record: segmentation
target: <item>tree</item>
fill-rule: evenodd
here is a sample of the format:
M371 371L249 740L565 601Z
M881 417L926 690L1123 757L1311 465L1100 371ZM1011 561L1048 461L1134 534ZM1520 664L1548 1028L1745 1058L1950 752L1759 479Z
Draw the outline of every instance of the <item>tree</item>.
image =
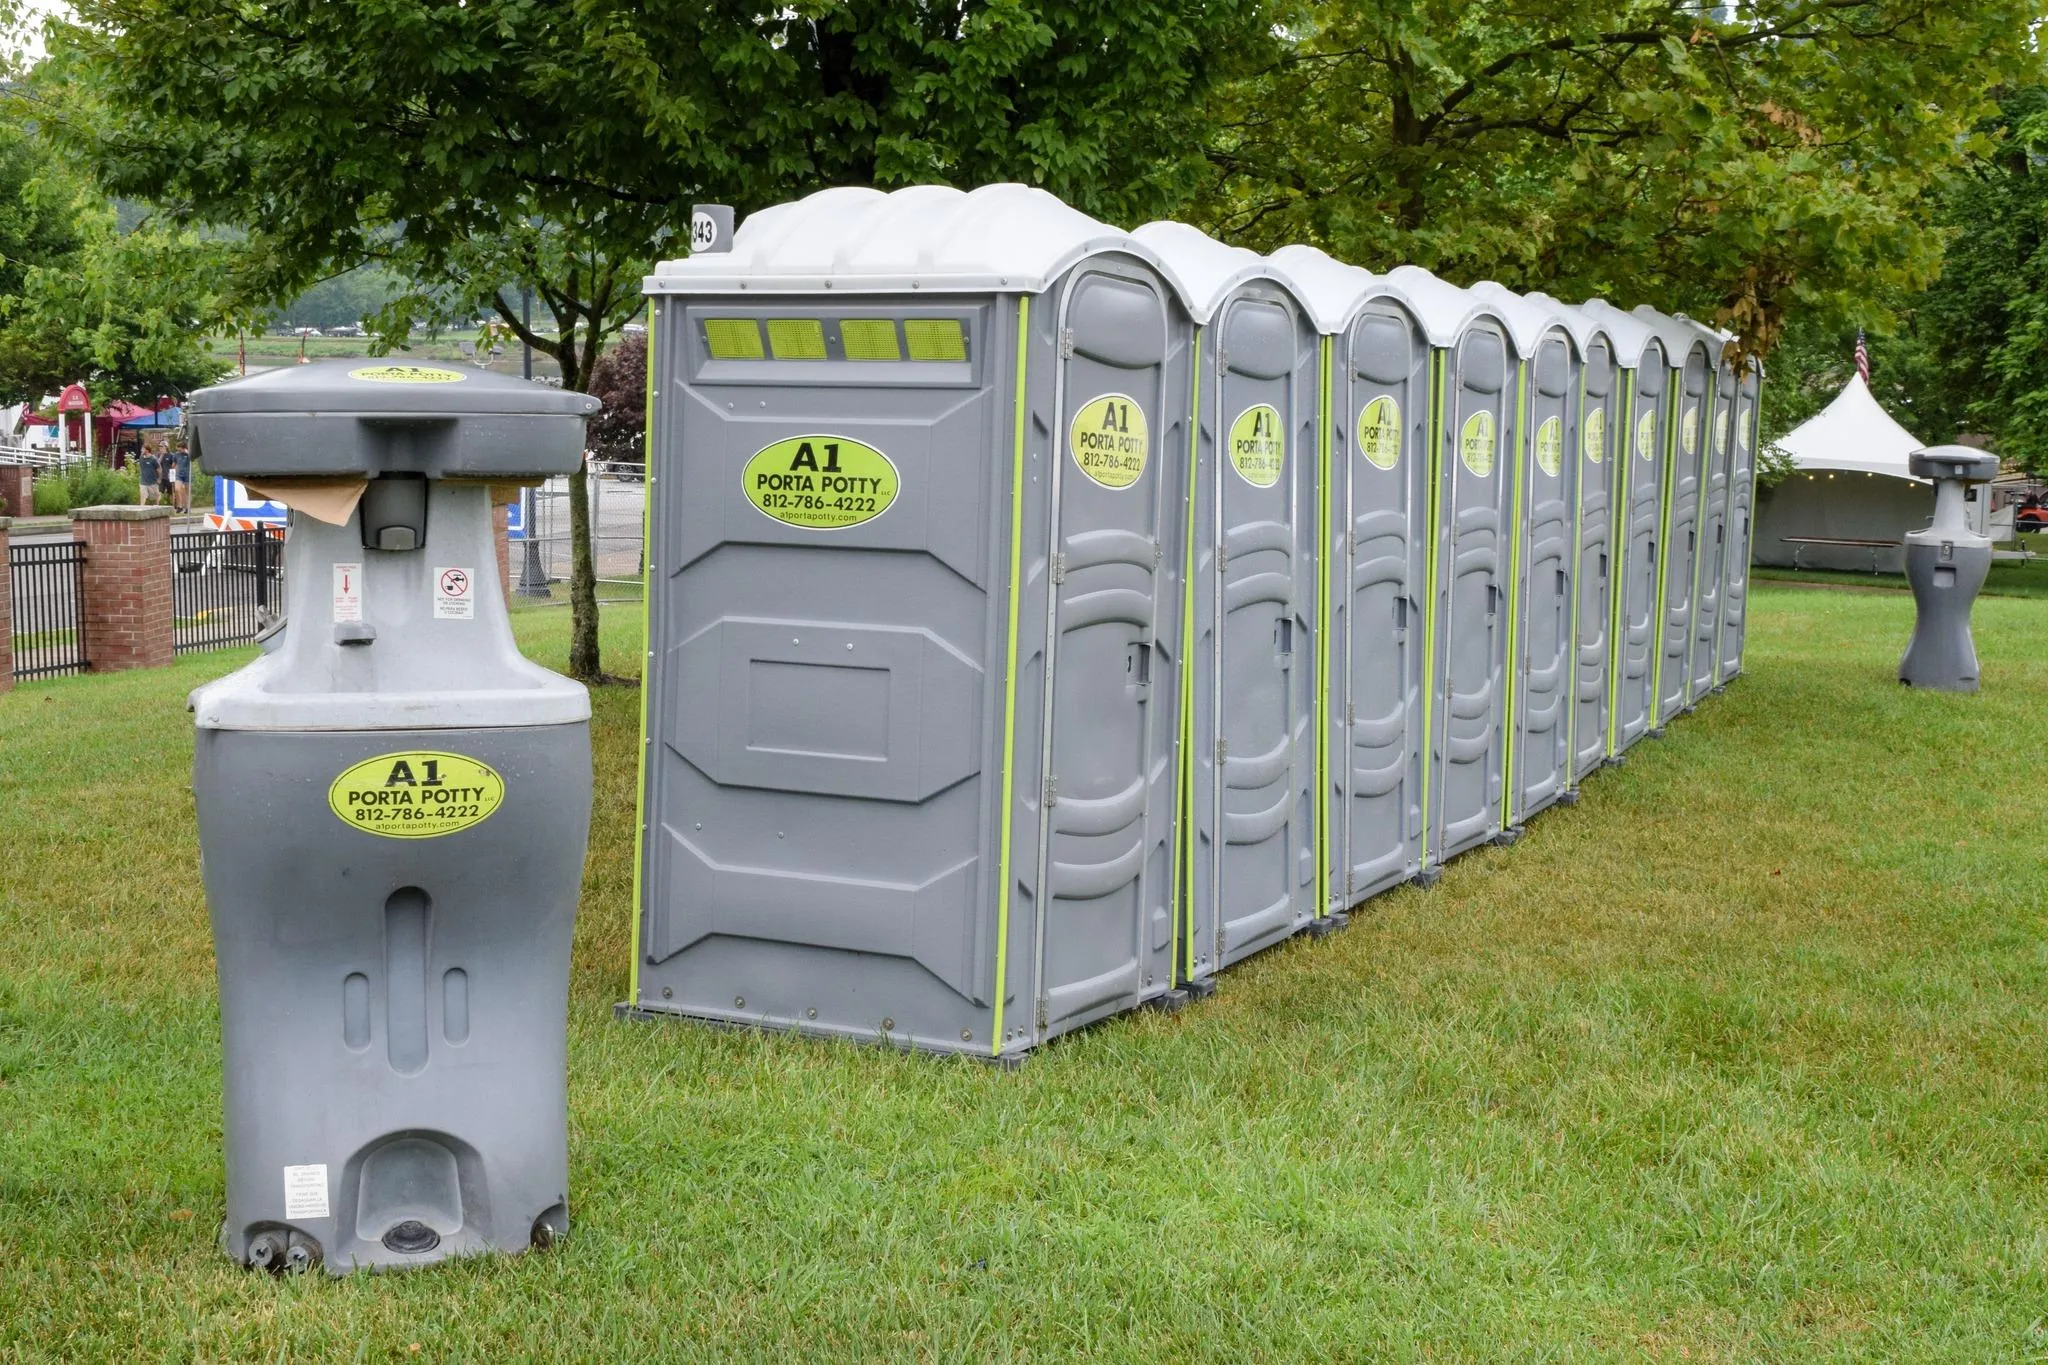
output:
M1909 294L1934 276L1942 239L1924 228L1929 193L1961 158L1995 84L2039 68L2030 33L2041 15L2033 0L1757 0L1734 6L1703 6L1692 0L1479 0L1326 0L1309 4L1274 63L1221 92L1202 213L1220 232L1262 246L1309 239L1375 269L1411 260L1463 283L1485 277L1577 298L1596 293L1686 310L1733 327L1751 350L1767 352L1794 311L1811 311L1837 326L1867 311L1871 297Z
M589 391L603 402L603 407L589 422L589 446L594 459L637 464L649 458L645 449L648 351L646 333L628 334L597 361Z
M571 6L514 0L449 5L436 0L83 0L51 49L70 94L58 117L113 191L149 200L190 221L239 224L250 234L242 291L271 302L334 270L382 261L413 286L376 319L385 342L400 346L412 321L495 310L504 329L558 360L565 388L586 389L605 343L639 307L638 280L700 199L729 202L746 211L831 184L1025 180L1121 221L1170 207L1198 178L1206 87L1271 43L1258 0L1134 0L1115 6L1074 6L1049 0L964 0L934 5L885 0L803 0L781 8L591 0ZM572 480L572 673L601 678L586 493ZM533 290L542 325L528 329L504 301L506 288Z

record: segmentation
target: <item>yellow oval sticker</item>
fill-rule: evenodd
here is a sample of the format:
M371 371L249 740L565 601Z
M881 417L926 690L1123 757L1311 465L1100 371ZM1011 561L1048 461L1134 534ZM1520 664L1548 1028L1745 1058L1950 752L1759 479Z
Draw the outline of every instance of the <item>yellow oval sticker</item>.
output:
M1716 457L1722 457L1727 454L1729 442L1729 428L1732 423L1733 413L1732 409L1724 409L1718 422L1714 425L1714 439L1713 446Z
M1551 416L1540 424L1536 433L1534 459L1539 468L1549 476L1556 477L1560 473L1562 461L1562 426L1560 416Z
M1653 461L1656 457L1655 447L1656 427L1654 411L1647 411L1638 419L1635 442L1638 455L1645 461Z
M350 378L369 382L411 384L438 384L466 382L467 375L460 371L443 368L408 365L386 365L353 369L349 373Z
M1496 453L1496 428L1493 414L1485 409L1469 415L1461 428L1460 455L1463 463L1475 476L1488 477L1493 470Z
M1699 411L1698 405L1685 407L1681 415L1680 438L1683 453L1688 456L1695 454L1698 448L1698 432L1696 426L1696 417Z
M1090 400L1077 411L1070 425L1069 444L1074 462L1081 472L1094 482L1108 489L1123 489L1134 485L1143 474L1149 457L1149 430L1145 413L1137 401L1122 393L1109 393Z
M763 448L748 460L742 471L744 497L762 513L787 525L814 530L848 529L879 517L896 499L900 485L898 471L888 456L863 442L835 434L813 434L786 438Z
M1279 412L1271 404L1258 404L1245 409L1232 423L1229 435L1229 460L1236 472L1249 483L1259 488L1271 488L1279 482L1285 464L1285 440Z
M1402 435L1399 403L1393 396L1384 395L1375 398L1365 405L1359 416L1357 437L1360 452L1367 461L1381 470L1390 471L1398 465L1402 443Z
M1604 463L1606 438L1605 407L1595 407L1586 413L1584 421L1584 454L1587 461L1596 465Z
M393 838L431 838L458 832L484 821L501 806L504 796L504 781L494 769L471 757L439 751L403 751L379 755L351 766L334 779L329 791L329 807L343 823L367 833Z

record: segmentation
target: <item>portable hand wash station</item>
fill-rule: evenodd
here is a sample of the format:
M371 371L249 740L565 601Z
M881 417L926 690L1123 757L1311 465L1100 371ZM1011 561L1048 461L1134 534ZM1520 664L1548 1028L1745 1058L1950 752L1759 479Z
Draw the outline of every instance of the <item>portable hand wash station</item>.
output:
M511 635L496 567L488 484L577 471L593 399L479 372L403 365L333 363L287 368L192 395L193 448L213 474L234 477L291 506L286 619L256 662L191 694L198 729L193 780L218 968L223 1032L227 1201L223 1249L249 1266L300 1269L322 1261L335 1274L546 1244L567 1232L565 1018L570 946L592 795L586 690L521 658Z
M1914 687L1969 692L1979 690L1979 666L1970 629L1970 612L1992 562L1991 541L1968 526L1965 487L1995 479L1999 465L1997 456L1968 447L1944 446L1915 451L1908 459L1912 474L1934 481L1937 497L1932 525L1906 534L1906 573L1916 601L1916 625L1898 673L1901 681Z

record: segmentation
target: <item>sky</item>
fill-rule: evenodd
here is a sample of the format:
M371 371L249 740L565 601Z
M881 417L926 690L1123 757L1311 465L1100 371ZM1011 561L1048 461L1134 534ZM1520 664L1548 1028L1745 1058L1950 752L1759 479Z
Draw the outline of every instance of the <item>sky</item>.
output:
M21 30L11 33L0 33L0 48L4 48L7 61L0 62L0 66L10 65L19 60L23 65L31 64L42 56L41 30L44 20L50 16L68 14L71 6L64 0L15 0L22 13Z

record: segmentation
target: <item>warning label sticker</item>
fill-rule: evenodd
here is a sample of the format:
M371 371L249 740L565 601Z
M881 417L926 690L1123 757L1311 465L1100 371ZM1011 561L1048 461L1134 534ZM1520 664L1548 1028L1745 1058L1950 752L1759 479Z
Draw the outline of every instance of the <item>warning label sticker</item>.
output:
M1145 413L1137 402L1125 394L1111 393L1090 400L1077 411L1070 425L1069 444L1076 467L1093 482L1110 489L1129 488L1143 476L1149 457L1149 430Z
M328 1189L327 1166L322 1164L288 1165L283 1168L286 1219L323 1219L330 1216Z
M474 615L474 571L466 567L442 567L434 570L434 605L433 614L436 619L472 619Z
M1585 414L1583 442L1585 460L1597 466L1604 462L1606 442L1606 413L1603 407L1595 407Z
M352 563L336 563L332 565L332 619L334 623L362 621L362 589L363 567L360 562Z
M1229 431L1228 461L1240 476L1255 487L1270 488L1279 482L1285 463L1285 437L1277 409L1269 404L1258 404L1245 409L1233 422Z
M1401 420L1399 403L1394 397L1382 395L1366 404L1359 417L1357 436L1359 451L1369 463L1382 470L1394 470L1400 458L1402 442Z
M811 530L842 530L874 519L887 510L899 494L899 471L885 454L862 442L841 435L813 434L782 439L762 449L748 460L742 470L743 494L758 511L784 524Z
M1534 458L1537 465L1547 475L1554 477L1559 475L1562 463L1562 425L1560 416L1551 416L1543 421L1538 427L1535 438Z
M1655 461L1656 424L1654 411L1647 411L1638 419L1635 435L1635 445L1639 457L1646 461Z
M1688 456L1695 454L1698 448L1698 435L1696 420L1699 410L1697 405L1684 407L1680 421L1680 442L1683 453Z
M1496 457L1496 424L1491 411L1481 410L1470 415L1462 425L1460 440L1460 459L1475 476L1486 477L1492 473Z
M463 755L434 751L405 751L380 755L351 766L334 779L329 792L330 809L346 824L374 835L399 838L430 838L458 832L486 820L504 802L503 778L487 764Z
M463 372L446 368L410 365L384 365L358 368L349 372L349 378L368 382L410 384L439 384L464 382L467 377Z

